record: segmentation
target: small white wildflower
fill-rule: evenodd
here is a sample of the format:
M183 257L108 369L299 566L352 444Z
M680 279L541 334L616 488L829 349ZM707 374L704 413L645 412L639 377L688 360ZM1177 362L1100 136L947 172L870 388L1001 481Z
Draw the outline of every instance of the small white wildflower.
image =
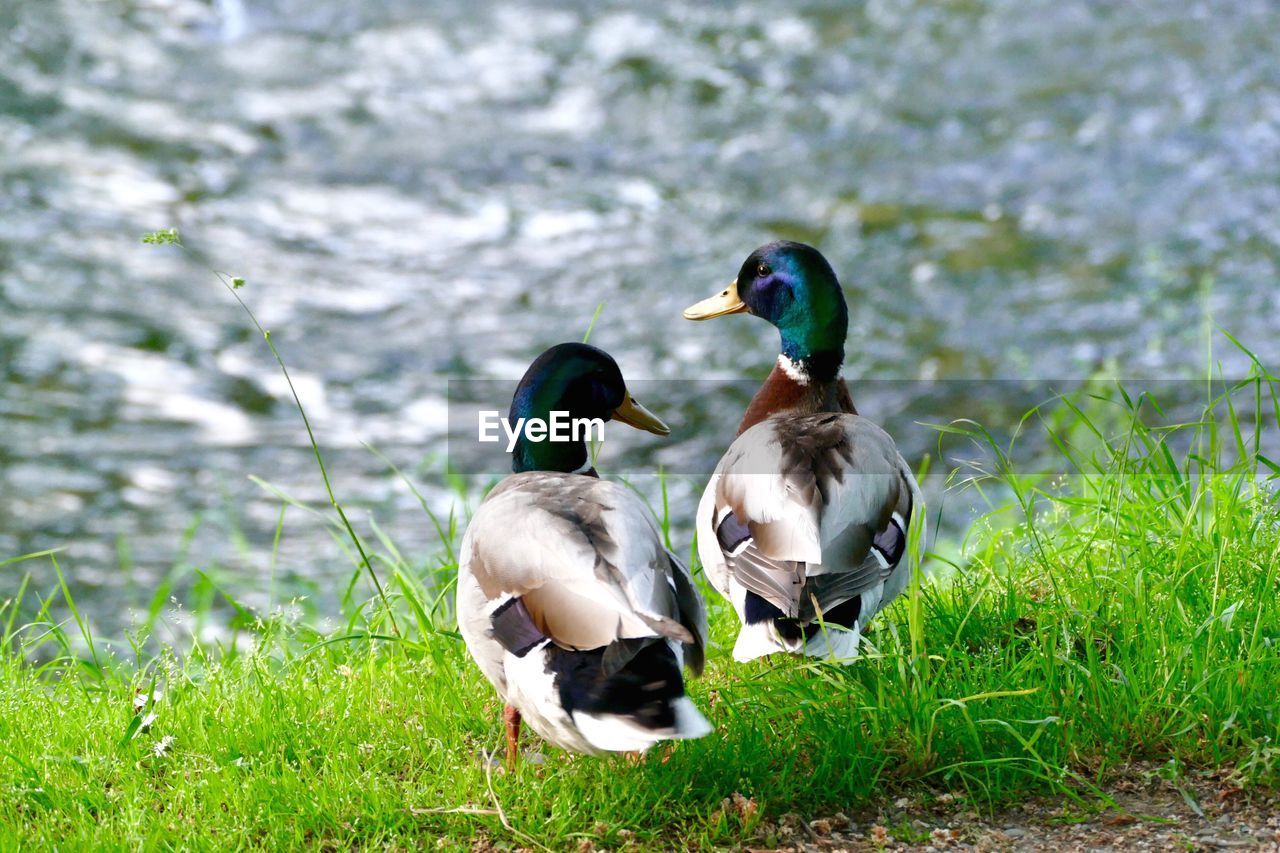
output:
M141 693L136 693L133 698L133 707L135 712L140 712L145 708L149 701L145 691ZM150 701L154 703L159 703L163 698L163 691L157 687L152 694Z
M337 667L338 674L346 678L352 677L354 673L351 667L345 664L342 664Z
M166 735L153 745L153 752L156 757L163 757L166 753L174 741L174 736L170 735Z
M156 713L149 713L140 721L139 730L144 732L149 730L152 724L156 721L157 717Z

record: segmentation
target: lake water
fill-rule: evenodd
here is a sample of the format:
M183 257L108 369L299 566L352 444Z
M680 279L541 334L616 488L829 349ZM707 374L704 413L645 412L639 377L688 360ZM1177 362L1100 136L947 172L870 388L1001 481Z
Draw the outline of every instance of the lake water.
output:
M62 563L99 630L116 632L170 571L200 569L255 606L302 593L327 614L351 567L318 524L291 510L271 591L266 583L280 501L247 476L265 478L301 501L324 503L324 493L288 391L260 337L205 265L248 279L243 293L282 350L330 462L336 488L362 527L371 514L413 561L429 560L434 534L411 493L362 442L409 471L434 507L447 511L452 498L443 481L448 380L515 379L545 345L580 337L603 301L591 340L616 355L628 376L667 381L675 400L644 400L677 428L670 441L631 437L606 453L601 469L713 460L729 438L743 401L676 380L762 378L776 354L774 332L748 317L686 324L679 310L723 285L755 245L782 236L819 244L842 277L853 309L846 376L877 381L856 398L916 456L936 439L916 423L972 416L973 381L1071 379L1097 374L1172 379L1204 375L1207 330L1221 325L1275 364L1280 303L1280 10L1272 3L1064 2L508 3L312 0L0 0L0 558L65 544ZM192 254L139 244L144 230L178 227ZM672 482L675 517L691 517L696 477ZM1245 358L1214 336L1212 356L1230 376L1244 371ZM0 597L16 588L22 569L0 568ZM41 590L53 584L48 564L29 565Z

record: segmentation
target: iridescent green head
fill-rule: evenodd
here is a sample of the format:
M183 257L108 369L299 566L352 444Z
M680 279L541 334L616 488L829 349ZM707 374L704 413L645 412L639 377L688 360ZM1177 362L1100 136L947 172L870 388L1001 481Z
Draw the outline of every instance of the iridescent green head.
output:
M759 247L743 262L737 277L724 291L689 308L683 313L687 319L700 320L732 313L747 312L767 320L779 329L781 337L781 353L816 379L834 378L843 359L848 316L844 294L832 268L818 250L804 244L788 241L779 241Z
M620 370L614 359L601 349L581 343L562 343L549 348L532 363L518 385L510 408L509 423L513 429L523 419L526 424L533 418L549 424L553 413L563 413L570 419L615 420L660 435L668 435L670 431L663 422L633 399L629 393ZM588 473L591 469L585 439L580 436L566 440L532 440L528 432L522 431L513 452L513 469L517 472L536 470Z

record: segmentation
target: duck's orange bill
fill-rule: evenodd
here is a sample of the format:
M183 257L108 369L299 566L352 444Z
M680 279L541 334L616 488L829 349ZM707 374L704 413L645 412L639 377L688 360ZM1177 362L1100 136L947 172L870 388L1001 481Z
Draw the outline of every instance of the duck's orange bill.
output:
M626 392L622 403L613 413L612 418L636 428L656 434L665 436L670 434L670 430L664 422L632 398L629 392Z
M732 281L727 288L720 293L699 302L686 309L683 313L684 319L695 320L703 320L735 313L741 313L747 311L747 306L743 303L738 294L736 281Z

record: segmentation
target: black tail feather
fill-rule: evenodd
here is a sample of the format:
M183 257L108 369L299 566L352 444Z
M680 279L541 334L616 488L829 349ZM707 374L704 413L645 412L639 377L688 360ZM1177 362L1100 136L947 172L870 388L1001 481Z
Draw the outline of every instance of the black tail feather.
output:
M651 638L646 640L624 640L603 648L576 652L548 645L547 670L553 674L563 707L571 713L576 710L589 713L625 715L646 728L663 729L674 727L676 722L672 702L685 694L678 660L664 638ZM629 660L619 666L617 661L629 654ZM613 649L620 643L626 644L627 648Z
M788 617L779 609L759 595L748 590L745 599L745 621L749 624L758 624L763 622L772 621L780 637L789 642L799 642L802 638L807 640L818 634L823 627L817 622L804 622ZM861 596L854 597L824 612L822 621L828 625L837 625L851 629L857 622L861 608Z

